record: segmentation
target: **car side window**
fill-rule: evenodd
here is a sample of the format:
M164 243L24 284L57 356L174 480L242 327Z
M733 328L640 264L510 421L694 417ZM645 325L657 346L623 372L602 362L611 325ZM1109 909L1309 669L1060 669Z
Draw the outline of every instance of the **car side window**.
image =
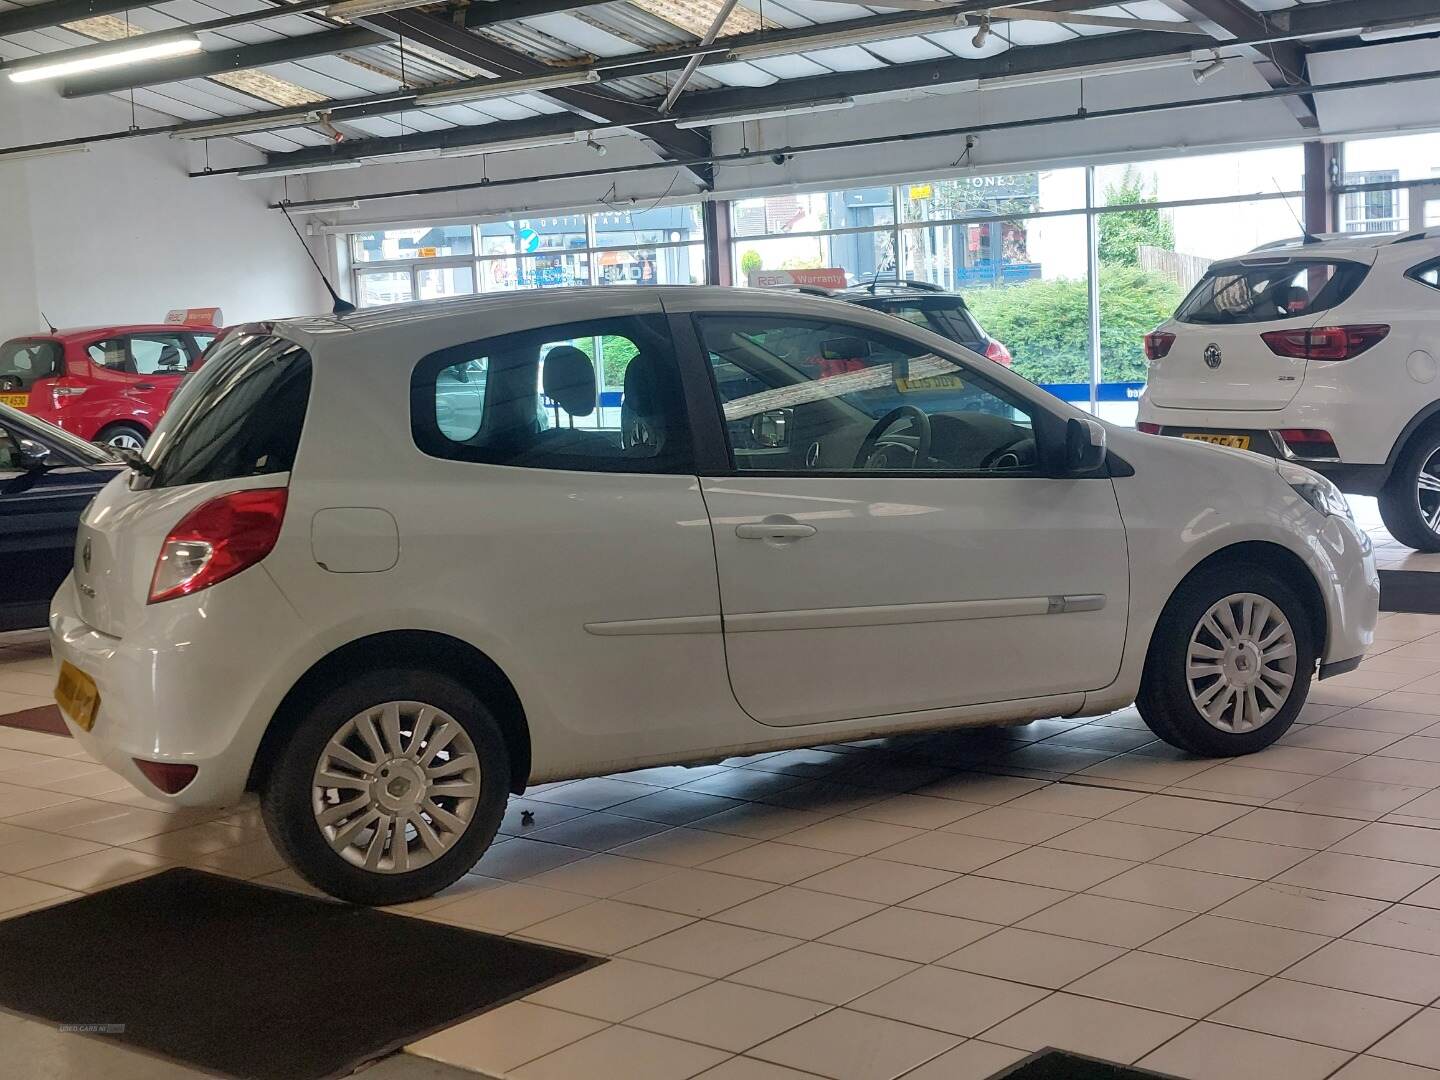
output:
M126 340L122 338L115 338L96 342L87 347L87 355L92 363L107 369L121 372L130 370L129 352Z
M423 357L411 375L411 428L417 447L431 456L472 462L539 468L618 472L694 472L691 439L678 368L666 320L660 316L634 316L564 324L464 343Z
M188 368L190 359L186 342L181 335L138 335L130 338L130 352L134 373L141 375L181 374Z
M906 340L850 324L769 315L699 315L696 319L715 379L735 468L744 471L833 473L908 472L991 475L1028 475L1038 468L1031 407L968 368Z
M1440 259L1414 267L1406 275L1413 280L1432 289L1440 291Z
M11 472L18 471L19 443L9 430L0 426L0 472Z

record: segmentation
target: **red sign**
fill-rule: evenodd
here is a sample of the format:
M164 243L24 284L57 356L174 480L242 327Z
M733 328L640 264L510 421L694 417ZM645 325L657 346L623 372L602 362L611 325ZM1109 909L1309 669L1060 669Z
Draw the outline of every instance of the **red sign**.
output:
M844 289L848 284L845 271L840 268L814 268L816 269L761 270L749 272L749 286L756 287L810 286L831 289Z
M164 322L168 325L207 326L215 327L222 326L221 309L217 307L174 309L167 312Z

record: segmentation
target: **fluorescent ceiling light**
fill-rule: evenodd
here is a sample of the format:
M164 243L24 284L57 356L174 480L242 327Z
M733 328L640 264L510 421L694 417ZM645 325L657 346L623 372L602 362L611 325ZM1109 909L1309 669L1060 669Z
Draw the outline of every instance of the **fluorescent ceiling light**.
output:
M779 106L740 113L720 114L712 116L695 116L676 119L675 128L690 129L725 124L847 109L853 106L854 100L848 97L824 98L802 104Z
M162 40L151 40L142 44L120 44L71 50L49 59L42 57L17 64L7 72L11 82L22 83L107 69L153 59L168 58L201 52L202 44L192 33Z
M359 205L359 199L339 200L331 202L313 203L302 206L291 206L285 203L277 204L289 214L294 215L315 214L328 212L358 209Z
M443 89L418 94L415 99L416 106L425 107L465 103L533 91L539 91L598 82L600 78L599 72L587 69L549 73L525 78L477 81Z
M244 172L237 174L243 179L267 179L275 177L305 174L359 168L363 165L363 161L352 159L342 159L333 161L322 162L303 165L299 164L291 165L280 163L256 167L253 171Z
M192 140L220 136L246 134L295 127L319 122L321 116L315 111L296 112L238 117L199 124L172 132L172 138Z
M419 7L430 0L341 0L341 2L331 4L323 10L324 16L332 18L350 19Z
M734 49L729 54L729 58L735 60L749 60L811 52L824 49L878 41L895 40L962 27L968 23L964 15L950 14L910 21L902 26L861 27L843 31L808 35L802 39L764 41Z
M30 149L11 151L0 151L0 164L8 161L37 158L75 152L87 152L91 149L88 144L74 144L61 146L45 147L38 147Z
M443 158L451 158L477 156L486 154L539 148L583 141L588 132L573 132L553 135L511 139L467 146L460 146L445 148L438 155Z
M1360 39L1367 42L1385 41L1431 33L1440 33L1440 21L1432 19L1418 19L1396 24L1365 27L1359 34Z

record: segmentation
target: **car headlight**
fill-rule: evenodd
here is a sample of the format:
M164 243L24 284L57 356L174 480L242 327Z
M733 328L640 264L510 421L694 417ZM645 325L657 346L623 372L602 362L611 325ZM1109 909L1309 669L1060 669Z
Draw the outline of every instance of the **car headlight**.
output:
M1280 474L1287 484L1308 503L1324 516L1338 516L1354 521L1353 512L1343 494L1333 482L1314 471L1282 461L1278 466Z

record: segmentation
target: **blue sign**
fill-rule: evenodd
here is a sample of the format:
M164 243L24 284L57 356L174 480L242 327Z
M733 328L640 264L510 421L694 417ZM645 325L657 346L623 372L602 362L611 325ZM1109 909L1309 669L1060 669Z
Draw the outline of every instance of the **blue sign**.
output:
M541 245L541 237L537 231L528 227L522 227L517 232L517 241L520 252L531 253L538 251Z

